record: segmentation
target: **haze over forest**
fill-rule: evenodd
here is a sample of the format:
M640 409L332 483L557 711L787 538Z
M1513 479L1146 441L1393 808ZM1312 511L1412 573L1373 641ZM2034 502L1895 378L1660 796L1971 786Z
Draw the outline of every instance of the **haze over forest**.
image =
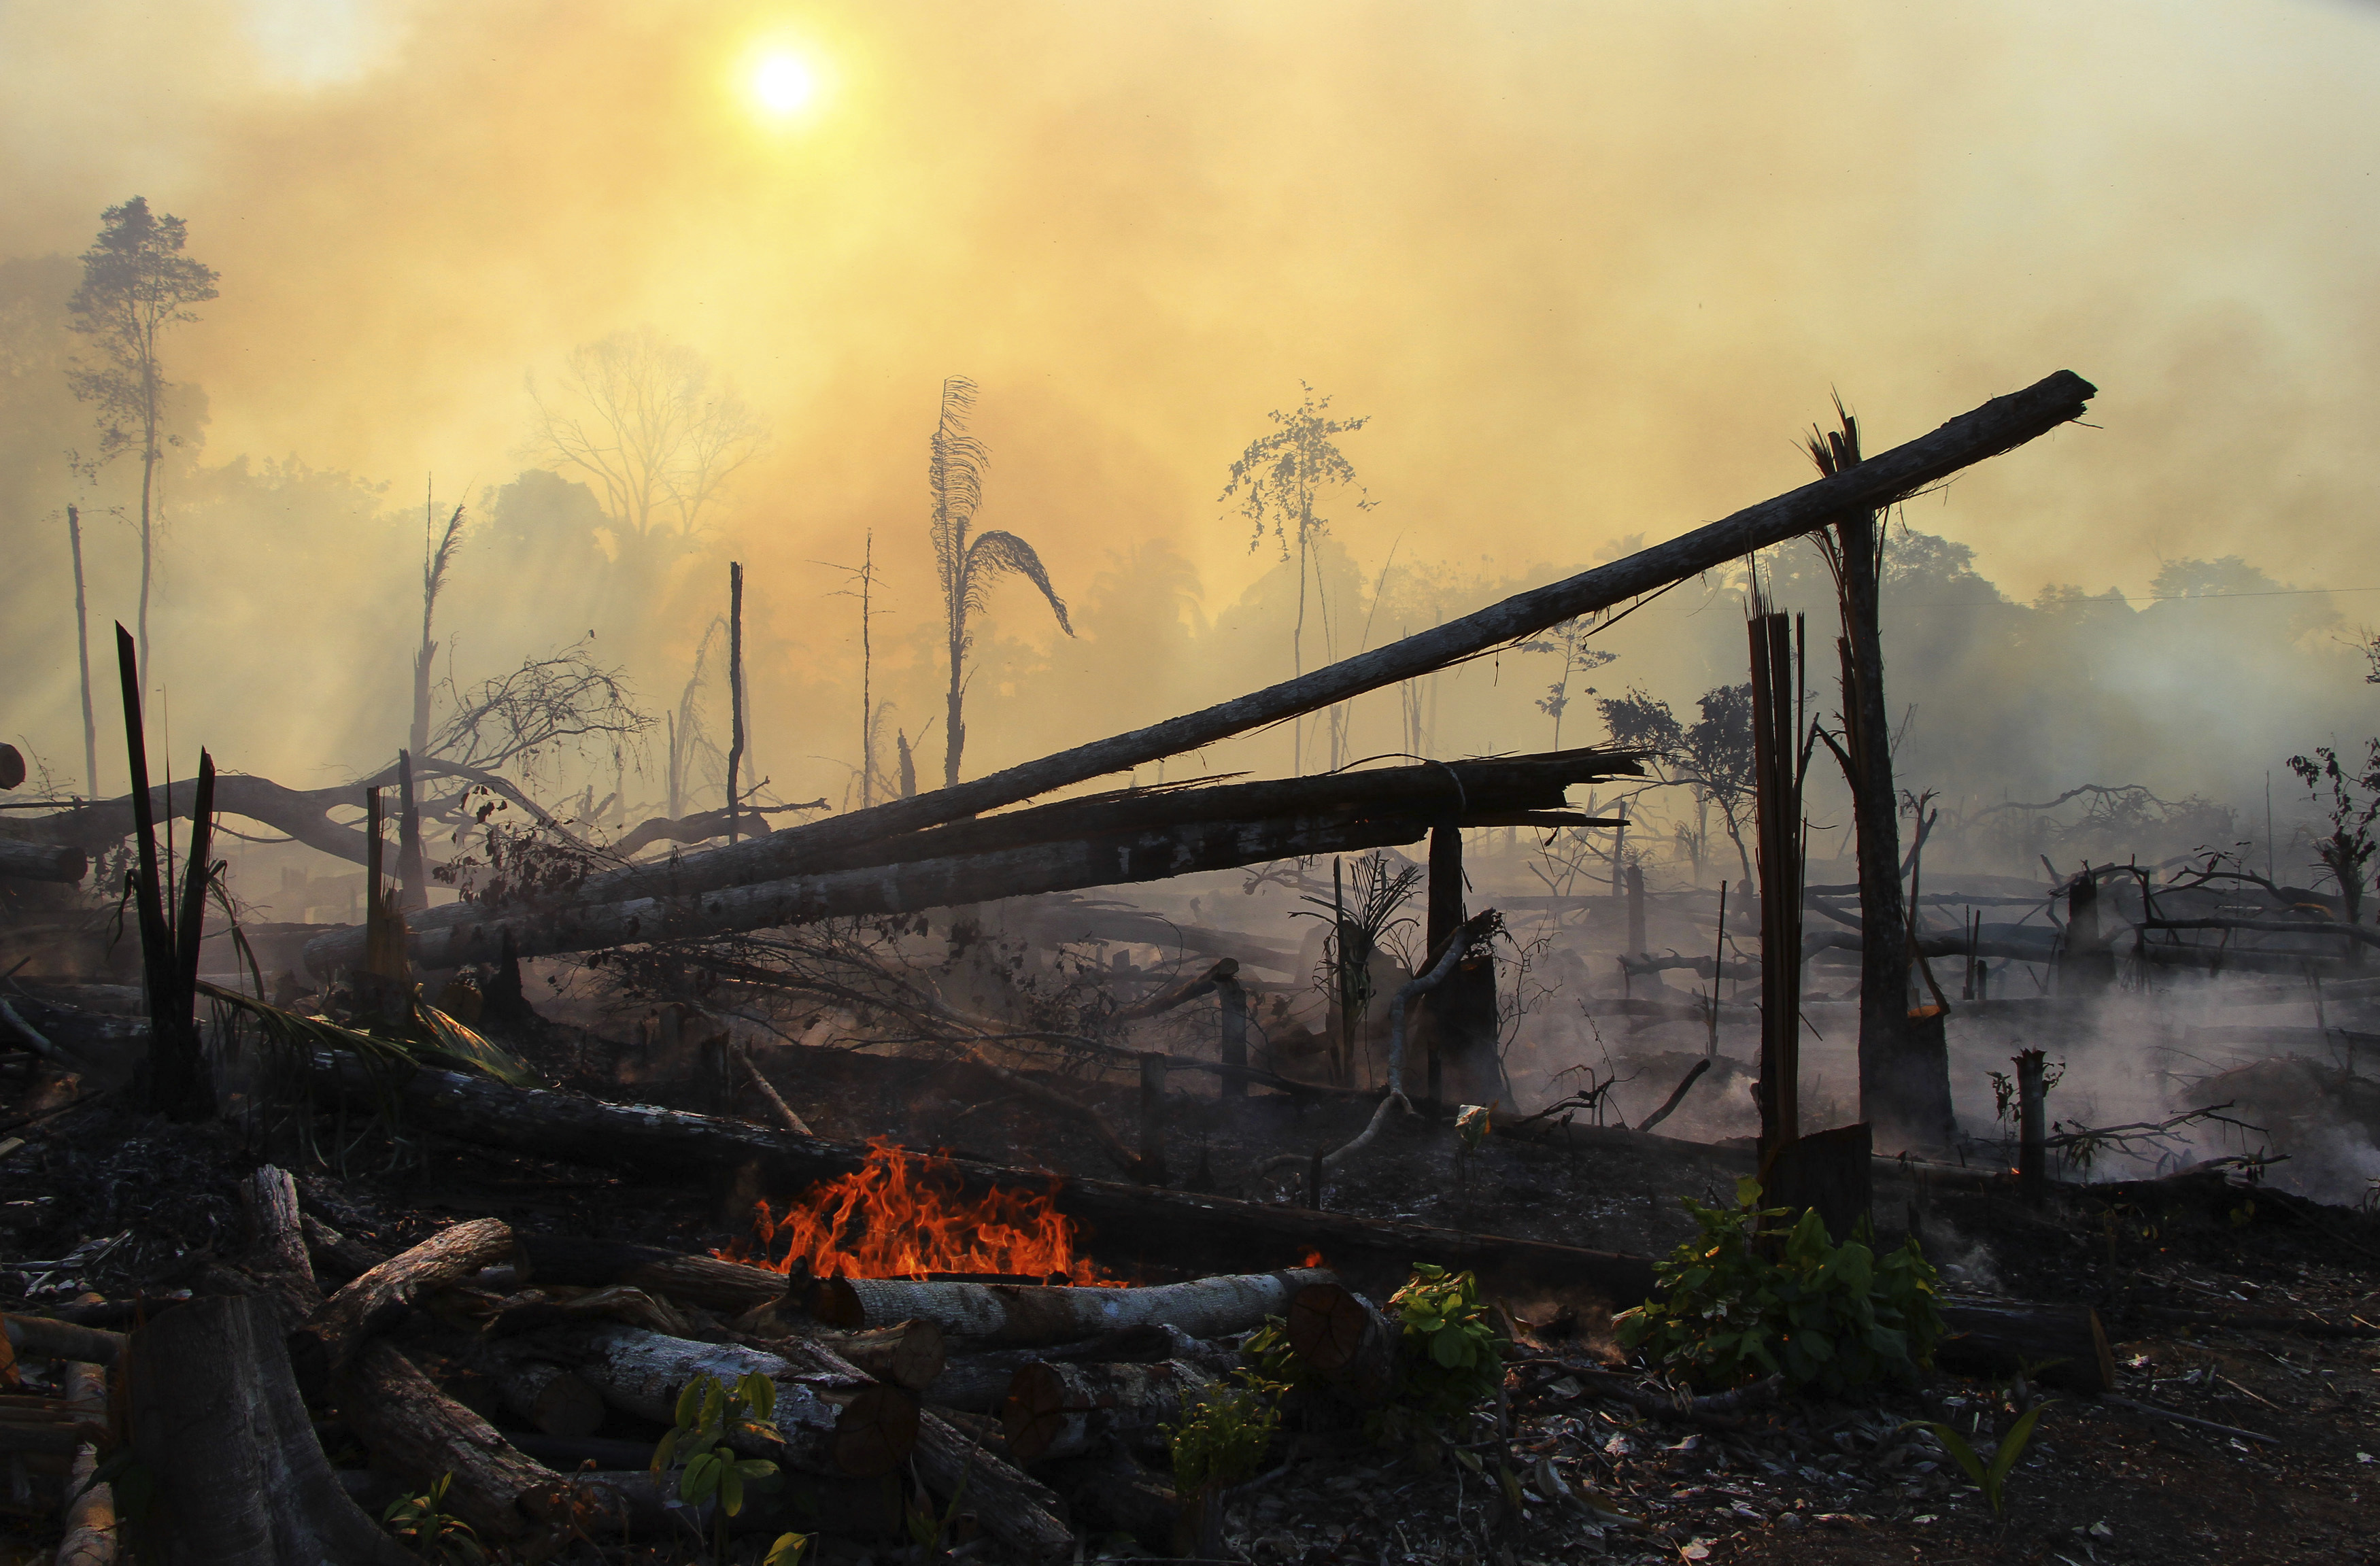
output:
M2284 830L2308 814L2286 758L2380 726L2357 633L2374 615L2370 430L2380 372L2380 130L2363 105L2380 68L2380 8L2336 3L2060 7L1414 6L943 7L247 4L17 7L0 15L0 140L10 219L0 234L0 634L18 743L67 792L84 778L66 507L83 515L95 661L137 596L137 459L78 476L67 454L96 449L66 310L103 211L136 195L181 220L220 292L161 339L171 385L149 684L177 775L205 743L225 767L318 787L380 767L406 738L427 510L466 521L438 617L438 675L463 689L583 639L655 723L616 763L607 745L546 760L540 795L626 793L629 821L665 803L666 715L726 744L724 662L686 691L735 559L747 566L754 771L771 800L857 802L860 606L846 589L873 533L875 697L917 746L923 785L941 775L942 628L928 524L927 453L949 376L978 383L971 430L988 453L978 524L1028 540L1072 616L1069 638L1026 580L1004 577L977 624L965 771L978 773L1287 676L1299 568L1223 494L1234 458L1309 394L1328 399L1355 484L1327 487L1305 665L1420 628L1806 482L1798 437L1842 395L1877 451L2062 367L2102 388L2090 417L1908 507L1885 605L1902 783L1973 805L2122 783L2238 808L2189 814L2143 854L2260 837L2268 772ZM568 414L572 354L605 342L665 346L703 368L702 405L740 398L752 449L702 504L638 526L540 437L540 407ZM1308 727L1302 759L1281 728L1169 766L1270 775L1406 749L1445 756L1549 747L1560 656L1511 649ZM1571 678L1561 744L1603 737L1591 698L1637 687L1678 710L1744 676L1742 579L1714 576L1669 593L1595 639L1618 660ZM1765 564L1821 646L1835 632L1831 589L1813 555ZM98 789L123 788L122 751L103 706ZM719 803L716 766L690 770L686 807ZM801 72L772 102L769 62Z

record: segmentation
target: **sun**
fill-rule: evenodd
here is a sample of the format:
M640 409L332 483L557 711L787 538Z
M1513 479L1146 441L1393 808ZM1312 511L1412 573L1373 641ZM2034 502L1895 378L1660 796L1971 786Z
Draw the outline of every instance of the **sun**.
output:
M752 101L762 113L777 118L789 118L810 105L819 93L819 79L813 67L800 55L785 51L774 51L761 55L751 67L747 85Z

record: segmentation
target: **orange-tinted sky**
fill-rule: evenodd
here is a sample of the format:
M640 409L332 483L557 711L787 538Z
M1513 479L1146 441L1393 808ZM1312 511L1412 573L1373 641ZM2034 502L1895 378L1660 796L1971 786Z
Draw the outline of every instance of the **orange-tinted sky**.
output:
M223 271L223 297L172 343L173 368L210 393L209 457L291 455L413 487L434 468L460 493L517 468L528 372L551 376L571 344L645 322L712 355L775 428L774 455L735 490L725 523L760 560L839 552L864 520L914 530L919 445L943 374L977 377L996 467L988 511L1062 554L1097 528L1178 535L1217 598L1256 569L1212 501L1227 460L1305 378L1375 420L1358 460L1379 506L1366 530L1428 552L1576 563L1619 533L1665 533L1800 480L1790 437L1838 385L1891 438L2064 366L2102 382L2099 421L1964 482L1935 524L1977 546L1985 572L2021 594L2054 579L2142 587L2160 554L2243 552L2287 578L2365 586L2375 349L2380 8L2313 0L2191 5L879 5L871 6L193 2L11 7L0 20L0 133L11 254L79 251L103 205L135 190L190 221L193 250ZM826 86L792 124L764 124L739 76L763 44L802 53Z

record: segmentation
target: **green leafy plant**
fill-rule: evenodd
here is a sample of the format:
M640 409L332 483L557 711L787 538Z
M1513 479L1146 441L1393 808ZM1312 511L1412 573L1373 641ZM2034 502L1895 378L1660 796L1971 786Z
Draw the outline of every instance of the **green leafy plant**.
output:
M1812 1386L1834 1395L1886 1379L1911 1380L1928 1362L1944 1329L1936 1298L1937 1275L1912 1242L1879 1259L1858 1237L1835 1245L1815 1210L1806 1210L1786 1229L1787 1209L1759 1208L1760 1185L1749 1178L1738 1182L1738 1206L1730 1209L1684 1200L1701 1232L1656 1267L1663 1295L1615 1317L1620 1341L1700 1386L1729 1386L1780 1373L1791 1389Z
M1478 1296L1477 1281L1470 1271L1452 1273L1431 1264L1415 1264L1407 1281L1389 1301L1390 1314L1401 1328L1395 1394L1391 1398L1436 1417L1451 1418L1495 1394L1502 1377L1501 1340Z
M2021 1414L2002 1437L1989 1464L1985 1463L1969 1441L1949 1423L1935 1421L1912 1421L1902 1428L1921 1428L1930 1433L1965 1474L1983 1491L1996 1516L2003 1511L2005 1481L2028 1444L2040 1414L2047 1404L2036 1403Z
M383 1512L382 1522L400 1538L407 1541L419 1559L444 1566L476 1566L490 1560L469 1525L444 1510L444 1499L455 1475L446 1472L425 1493L395 1499Z
M1281 1424L1275 1398L1281 1387L1257 1374L1243 1372L1236 1383L1212 1385L1188 1399L1180 1422L1162 1426L1168 1439L1177 1495L1187 1496L1214 1484L1238 1484L1254 1476Z
M745 1374L732 1388L710 1374L695 1376L681 1392L674 1412L674 1424L655 1447L650 1471L659 1475L675 1463L682 1464L678 1486L679 1498L690 1506L714 1509L717 1560L726 1561L728 1520L743 1511L747 1485L756 1487L773 1482L780 1470L773 1461L739 1458L729 1444L737 1436L778 1441L781 1438L772 1417L777 1388L768 1378L756 1371ZM771 1551L786 1548L787 1536ZM794 1560L805 1545L795 1544Z

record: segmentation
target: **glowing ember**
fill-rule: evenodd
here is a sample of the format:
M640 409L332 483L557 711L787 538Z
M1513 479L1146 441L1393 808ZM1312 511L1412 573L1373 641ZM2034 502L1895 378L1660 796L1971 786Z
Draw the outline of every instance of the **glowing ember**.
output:
M872 1140L866 1164L856 1173L814 1186L780 1217L764 1201L756 1207L754 1243L730 1244L726 1257L789 1273L798 1261L818 1277L888 1278L954 1272L1063 1277L1075 1284L1122 1286L1075 1249L1076 1225L1055 1209L1050 1195L994 1190L979 1198L965 1197L949 1159L916 1154L881 1138Z

